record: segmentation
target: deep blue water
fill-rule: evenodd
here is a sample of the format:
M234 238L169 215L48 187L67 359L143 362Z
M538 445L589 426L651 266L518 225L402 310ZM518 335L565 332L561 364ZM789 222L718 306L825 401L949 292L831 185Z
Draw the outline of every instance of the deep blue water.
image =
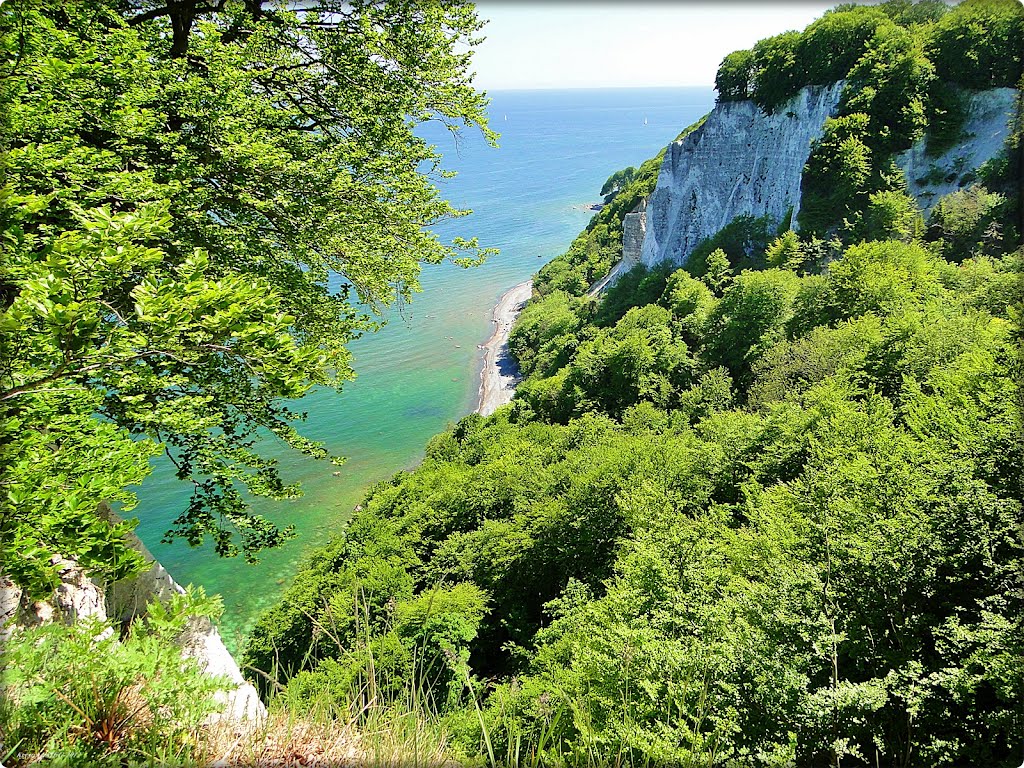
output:
M251 567L240 559L219 560L208 547L193 549L182 543L160 544L162 534L187 502L188 490L161 461L139 491L139 536L179 582L200 584L224 597L226 610L221 629L232 646L259 612L270 605L287 583L304 551L325 541L371 484L420 461L426 440L472 410L479 383L478 347L490 334L489 312L504 290L530 277L547 261L563 252L592 216L583 204L598 201L601 184L613 171L647 160L714 105L712 88L494 91L490 111L491 127L501 133L498 149L490 148L477 132L455 143L445 128L429 122L419 132L445 154L445 166L460 173L455 179L439 181L441 192L458 206L473 209L474 214L434 228L442 238L478 236L481 245L501 248L501 254L468 271L448 264L425 268L421 281L423 289L411 305L391 311L387 328L352 343L358 378L341 392L315 391L299 404L310 416L302 431L348 459L340 469L273 447L287 480L301 480L307 493L300 501L259 503L257 510L278 522L296 524L300 537Z

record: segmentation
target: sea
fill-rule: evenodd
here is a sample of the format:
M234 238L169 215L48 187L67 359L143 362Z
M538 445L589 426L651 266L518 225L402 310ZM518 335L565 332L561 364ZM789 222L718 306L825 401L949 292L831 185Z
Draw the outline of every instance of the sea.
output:
M269 442L265 453L277 458L285 479L302 483L304 497L287 501L256 500L255 510L282 525L293 524L299 534L281 548L263 554L258 564L216 557L210 544L192 549L185 542L162 543L163 534L188 503L189 485L176 479L167 460L155 459L152 473L137 489L138 536L179 583L202 585L208 593L221 594L225 609L220 628L228 647L237 650L255 619L279 597L310 550L324 544L339 529L372 484L417 465L428 439L475 409L482 358L478 347L491 335L490 313L502 293L533 275L546 262L565 251L593 214L588 205L600 201L599 189L612 172L650 158L714 106L714 91L709 87L493 91L490 95L489 125L501 134L497 149L488 145L478 131L468 131L457 140L439 123L424 123L417 132L444 153L444 167L458 172L456 178L437 181L441 192L458 207L473 209L471 215L434 226L441 239L477 237L482 245L501 249L482 266L466 269L448 263L423 268L421 290L410 304L389 308L384 329L352 342L357 377L340 391L315 389L296 405L309 414L300 431L347 459L341 467L308 458Z

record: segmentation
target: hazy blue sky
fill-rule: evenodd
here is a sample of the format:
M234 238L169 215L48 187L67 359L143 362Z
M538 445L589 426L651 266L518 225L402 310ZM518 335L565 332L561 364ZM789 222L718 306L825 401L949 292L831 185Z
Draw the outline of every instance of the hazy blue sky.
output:
M478 0L478 14L489 21L482 32L488 38L475 53L476 85L482 89L584 87L712 85L717 67L724 54L753 45L759 39L791 29L801 29L837 2L624 2L522 2Z

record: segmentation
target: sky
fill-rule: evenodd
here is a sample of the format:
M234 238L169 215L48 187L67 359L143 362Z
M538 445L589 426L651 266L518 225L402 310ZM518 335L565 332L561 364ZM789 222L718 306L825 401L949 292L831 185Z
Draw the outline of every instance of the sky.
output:
M512 0L477 0L478 16L489 21L482 32L487 38L474 54L475 85L484 90L515 89L713 85L718 64L727 53L751 46L760 39L792 29L800 30L836 3L807 0L800 2L585 2L516 2Z

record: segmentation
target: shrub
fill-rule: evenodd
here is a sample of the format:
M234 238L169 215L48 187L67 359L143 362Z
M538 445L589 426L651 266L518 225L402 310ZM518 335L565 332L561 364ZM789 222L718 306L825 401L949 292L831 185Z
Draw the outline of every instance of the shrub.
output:
M753 86L753 71L754 61L753 52L749 50L740 50L727 55L723 60L717 72L715 84L718 91L720 101L735 101L749 99Z
M194 756L200 724L216 707L213 694L227 687L227 681L204 674L195 660L182 658L180 646L175 642L192 615L215 615L220 605L199 590L172 598L167 604L150 603L146 618L132 623L123 638L119 638L110 624L87 619L68 626L53 623L30 629L17 629L5 645L0 677L4 700L0 708L0 728L7 749L15 749L28 762L40 759L60 764L113 766L181 762Z
M765 250L775 235L775 223L767 216L756 218L749 215L739 215L713 236L697 244L691 253L686 263L686 268L693 276L698 277L705 275L708 269L708 259L714 251L721 249L728 259L728 266L740 270L746 268L763 266L763 257Z
M972 88L1013 87L1021 77L1024 60L1021 43L1024 38L1024 8L1015 0L966 0L955 7L938 21L928 43L928 53L935 65L938 77Z
M921 216L914 199L904 192L898 191L884 191L870 195L863 215L853 227L853 241L880 240L898 240L906 242L921 232Z
M972 185L966 188L955 191L941 198L934 208L929 219L928 239L942 243L943 255L951 261L959 262L976 254L992 255L998 252L1003 244L1003 225L1008 213L1007 199L1001 194L990 192L982 185Z

